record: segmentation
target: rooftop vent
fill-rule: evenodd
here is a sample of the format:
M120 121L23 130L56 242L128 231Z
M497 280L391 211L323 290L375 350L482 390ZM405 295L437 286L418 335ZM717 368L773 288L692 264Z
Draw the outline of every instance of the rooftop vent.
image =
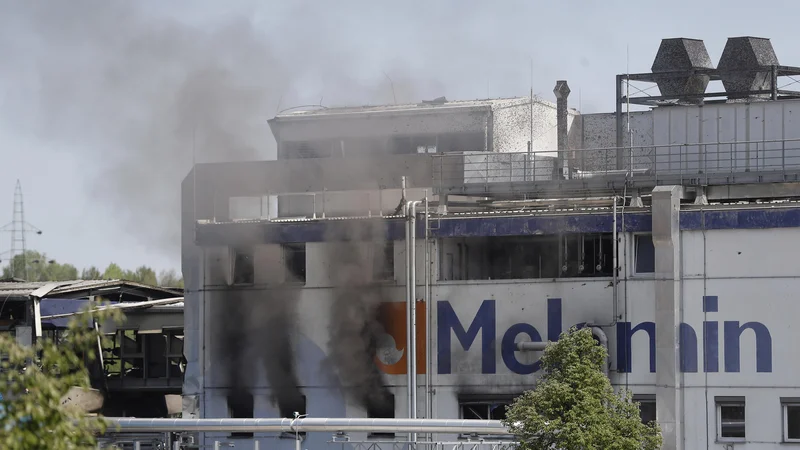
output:
M698 103L702 101L702 97L709 82L709 74L693 74L692 69L714 69L713 64L702 40L683 38L671 38L662 40L651 69L653 73L678 72L685 72L685 75L672 73L668 75L654 77L662 96L687 96L678 98L684 102Z
M719 62L718 67L723 85L730 99L759 98L769 97L769 94L749 94L750 91L767 90L772 89L772 79L771 66L780 64L769 39L753 37L734 37L728 39Z

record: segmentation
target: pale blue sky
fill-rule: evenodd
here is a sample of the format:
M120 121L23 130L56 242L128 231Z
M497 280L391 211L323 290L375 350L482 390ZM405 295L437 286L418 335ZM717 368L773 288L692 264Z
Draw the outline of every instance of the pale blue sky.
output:
M800 65L796 19L800 14L800 3L788 2L777 8L748 1L496 1L264 1L108 1L32 2L0 0L0 225L11 220L14 180L22 180L27 220L45 232L29 238L29 246L61 261L103 267L113 260L127 268L145 264L159 269L180 267L177 192L192 160L192 129L196 129L198 160L269 156L275 147L266 122L279 109L306 103L343 104L392 102L386 72L394 81L399 102L442 96L458 99L527 95L530 85L530 59L534 60L533 91L550 100L555 79L567 79L572 89L571 106L587 112L612 111L615 74L625 72L628 52L631 72L648 71L662 37L703 38L715 64L728 37L747 35L770 37L782 65ZM11 236L0 235L0 252L8 249Z

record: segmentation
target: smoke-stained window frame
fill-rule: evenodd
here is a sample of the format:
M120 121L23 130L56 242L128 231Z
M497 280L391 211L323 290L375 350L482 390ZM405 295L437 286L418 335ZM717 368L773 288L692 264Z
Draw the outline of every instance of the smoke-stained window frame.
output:
M230 247L231 269L231 277L232 285L237 286L252 286L255 282L255 248L251 246L249 247ZM240 267L246 267L248 271L242 276L237 275L238 271ZM240 264L240 256L244 258L250 258L243 261L249 261L249 264L245 265ZM240 280L244 277L244 281Z
M307 282L307 263L308 259L307 252L307 244L303 242L301 243L287 243L281 244L281 249L284 265L284 283L289 284L305 285ZM298 277L294 270L292 270L292 263L297 261L295 258L297 254L302 254L302 277Z
M373 281L378 282L392 282L396 281L395 264L395 252L394 241L382 241L378 242L373 242L370 248L373 266L372 275Z
M375 410L371 409L369 405L366 408L366 415L368 419L391 419L396 418L397 414L396 407L396 397L393 393L388 395L388 398L391 403L391 410L392 412L391 417L387 417L387 415L378 413ZM393 439L396 437L396 433L379 432L368 433L368 439L376 440L385 439Z

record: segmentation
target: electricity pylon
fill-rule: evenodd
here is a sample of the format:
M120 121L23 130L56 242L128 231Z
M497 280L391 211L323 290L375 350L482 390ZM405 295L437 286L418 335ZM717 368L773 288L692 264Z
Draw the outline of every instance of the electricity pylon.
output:
M21 275L26 281L28 277L26 255L26 233L31 232L41 235L42 231L24 220L24 200L20 181L17 179L14 195L14 204L12 221L0 228L0 231L11 232L11 245L10 249L0 255L8 254L9 269L11 277L15 278ZM22 273L17 273L16 266L14 260L16 255L21 255L22 269Z

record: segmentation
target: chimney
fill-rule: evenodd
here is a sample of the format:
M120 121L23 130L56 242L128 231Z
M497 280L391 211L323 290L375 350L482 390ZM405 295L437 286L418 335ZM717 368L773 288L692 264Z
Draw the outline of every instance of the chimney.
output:
M557 144L558 148L557 179L567 178L569 172L567 162L568 140L568 95L571 92L566 80L558 80L553 91L557 99Z

